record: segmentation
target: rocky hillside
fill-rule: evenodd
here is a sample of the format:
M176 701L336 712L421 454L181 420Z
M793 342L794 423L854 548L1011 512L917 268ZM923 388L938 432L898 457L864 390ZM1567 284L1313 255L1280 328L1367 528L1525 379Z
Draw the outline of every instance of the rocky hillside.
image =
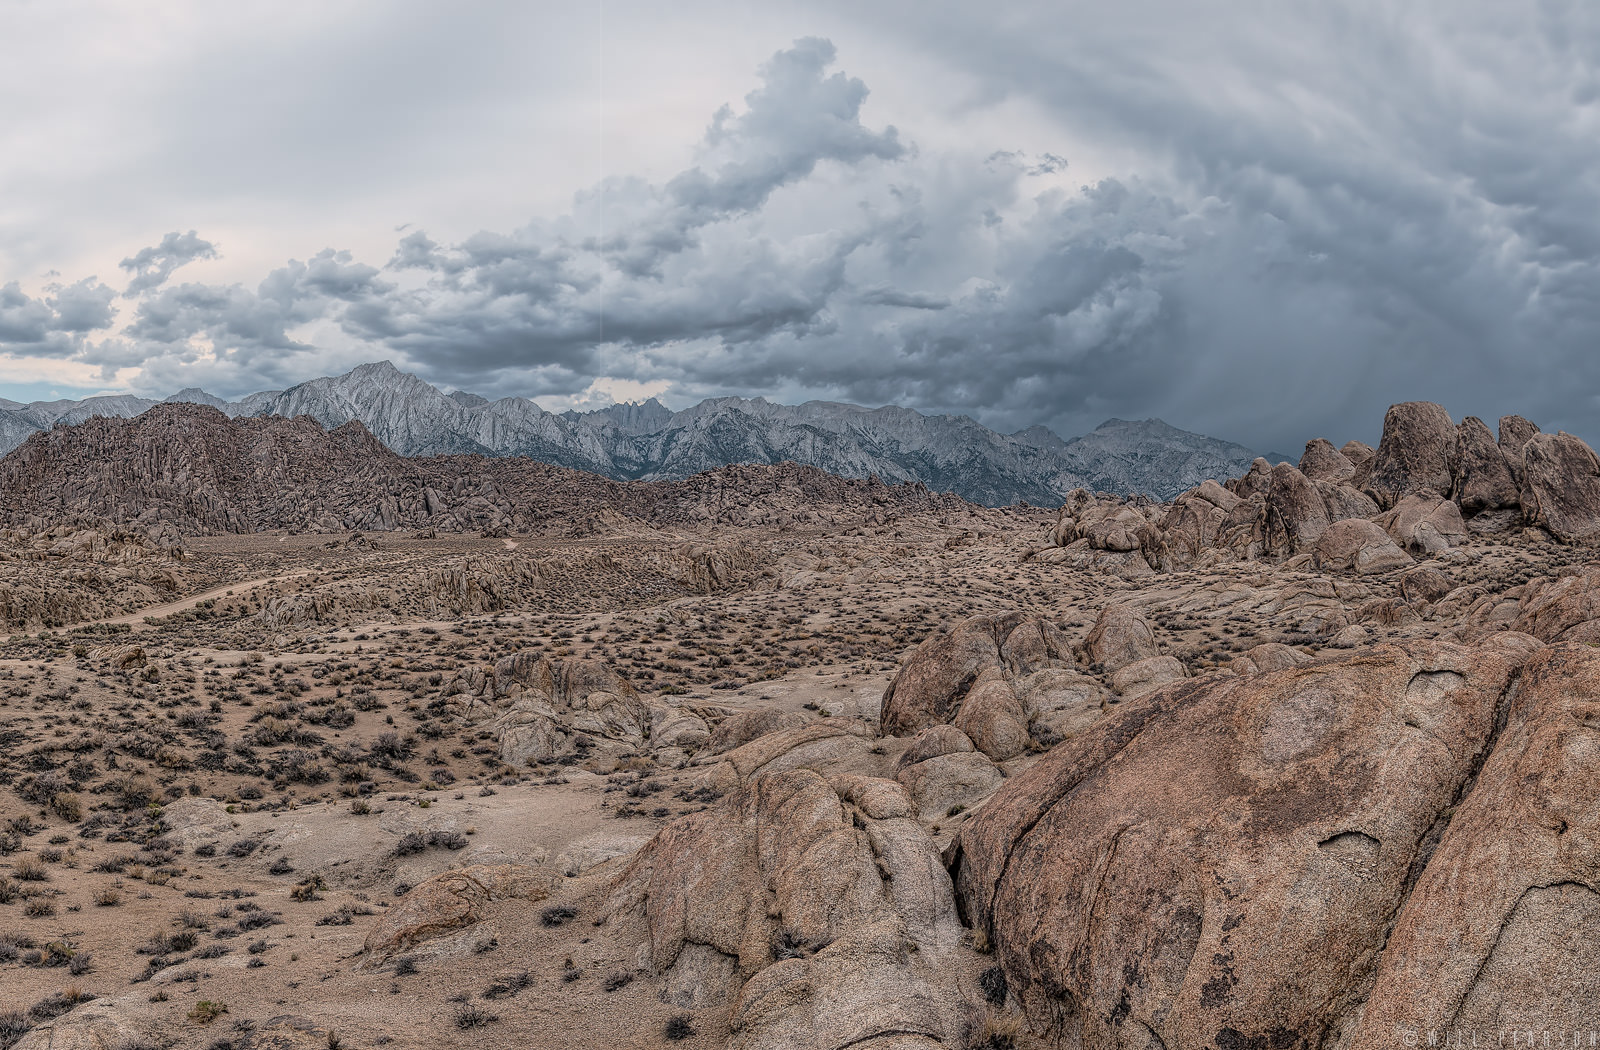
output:
M536 531L583 534L611 523L641 526L871 524L909 514L962 512L970 506L955 496L931 492L923 485L846 479L794 464L726 467L674 482L620 482L534 460L463 455L405 458L389 450L357 421L327 431L307 417L229 417L211 406L163 404L131 419L101 418L36 434L0 461L0 492L7 494L1 520L38 527L79 520L148 524L168 523L185 534L250 532L278 528L329 532L402 529Z
M1108 421L1089 435L1068 441L1038 426L1008 436L964 416L931 416L894 406L873 409L827 401L786 407L760 399L716 398L675 413L655 401L553 415L522 396L491 400L463 391L447 394L384 361L360 366L345 375L315 379L283 391L263 391L231 404L195 388L173 394L166 402L206 404L234 417L308 415L330 430L358 421L390 449L406 457L457 454L524 456L621 480L677 480L733 463L774 464L791 460L847 478L878 477L889 483L915 481L994 507L1021 500L1050 506L1075 487L1169 498L1204 479L1238 473L1255 454L1238 445L1181 431L1158 420ZM146 411L157 403L129 396L23 405L0 403L0 452L13 447L37 430L98 416L127 417Z

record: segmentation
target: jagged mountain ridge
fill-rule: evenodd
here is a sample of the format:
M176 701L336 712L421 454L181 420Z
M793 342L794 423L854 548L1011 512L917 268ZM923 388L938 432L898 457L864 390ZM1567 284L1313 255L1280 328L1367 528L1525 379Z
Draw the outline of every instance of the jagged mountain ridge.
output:
M673 480L734 463L798 462L844 477L878 477L887 482L917 481L993 507L1019 501L1055 505L1074 487L1170 498L1206 478L1237 475L1256 457L1243 446L1182 431L1159 420L1110 420L1088 435L1067 441L1040 425L1006 436L966 416L924 414L898 405L873 408L821 400L790 407L758 398L714 397L677 413L653 399L583 412L550 413L525 397L487 398L460 390L448 394L385 361L358 366L344 375L314 379L280 391L264 391L230 403L194 387L157 402L126 395L32 404L0 403L0 451L10 451L34 432L95 417L134 417L161 403L195 403L214 407L230 417L309 416L329 430L357 420L388 448L403 456L461 455L523 456L620 480Z
M678 481L619 481L522 457L467 455L403 457L381 444L358 420L327 430L307 416L227 416L211 405L163 404L131 418L103 417L36 433L0 461L0 524L35 527L74 522L146 526L170 525L183 534L249 533L277 529L330 533L352 530L432 529L451 532L483 530L589 535L611 524L632 528L729 525L838 527L842 522L880 524L908 515L959 516L979 509L951 494L931 492L926 486L843 478L793 463L727 466Z

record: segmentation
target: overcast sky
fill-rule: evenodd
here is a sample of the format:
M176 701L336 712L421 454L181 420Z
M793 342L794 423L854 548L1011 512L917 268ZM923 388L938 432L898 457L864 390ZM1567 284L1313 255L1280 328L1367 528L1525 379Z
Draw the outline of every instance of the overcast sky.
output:
M717 394L832 399L968 413L1004 431L1042 422L1070 437L1110 416L1151 417L1266 449L1294 452L1310 436L1375 439L1385 405L1403 399L1441 400L1456 417L1521 412L1547 427L1600 435L1600 5L1576 2L1079 2L527 3L0 0L0 394L19 400L107 391L162 395L194 385L231 398L386 358L445 388L534 396L549 408L658 396L675 408Z

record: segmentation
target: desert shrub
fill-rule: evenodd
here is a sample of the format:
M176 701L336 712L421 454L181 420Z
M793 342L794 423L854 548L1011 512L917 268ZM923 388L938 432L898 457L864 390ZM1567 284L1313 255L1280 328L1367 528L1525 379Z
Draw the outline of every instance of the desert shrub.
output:
M553 928L561 926L572 919L577 917L578 913L576 909L568 906L556 905L544 909L541 913L541 921L544 926Z
M32 1023L21 1011L9 1011L0 1014L0 1050L7 1050L21 1040L24 1035L31 1029Z
M83 806L81 796L71 792L59 792L51 797L50 808L59 818L70 823L76 823L83 818Z
M188 1013L189 1020L199 1024L210 1024L229 1010L225 1002L206 1000L200 1000Z
M405 856L423 852L427 849L428 843L427 838L422 832L411 832L401 836L394 849L395 856Z
M499 1020L498 1016L471 1002L463 1002L456 1005L453 1018L457 1028L464 1030L489 1024Z
M13 877L20 881L31 882L41 882L49 880L49 875L43 864L37 857L26 856L21 858L14 864L12 873Z
M678 1014L668 1020L662 1033L666 1039L672 1041L678 1041L694 1037L697 1033L692 1023L692 1017L687 1014Z

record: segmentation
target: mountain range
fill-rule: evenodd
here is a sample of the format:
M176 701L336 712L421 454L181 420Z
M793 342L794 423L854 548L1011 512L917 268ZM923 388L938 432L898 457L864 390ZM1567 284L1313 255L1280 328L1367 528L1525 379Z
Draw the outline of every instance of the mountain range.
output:
M734 463L772 464L790 460L844 477L877 477L888 483L915 481L992 507L1021 501L1052 506L1074 487L1169 498L1205 479L1241 474L1258 454L1244 446L1179 430L1159 420L1109 420L1087 435L1066 441L1042 425L1005 435L959 415L927 415L897 405L875 408L818 400L791 407L756 398L716 397L675 413L655 399L583 412L551 413L524 397L487 398L464 391L445 392L387 362L364 364L343 375L314 379L280 391L264 391L230 402L193 387L158 402L125 394L25 404L0 399L0 452L10 451L36 432L97 417L132 418L163 402L207 404L231 417L309 416L328 430L357 420L390 449L403 456L463 454L522 456L619 480L675 480Z

